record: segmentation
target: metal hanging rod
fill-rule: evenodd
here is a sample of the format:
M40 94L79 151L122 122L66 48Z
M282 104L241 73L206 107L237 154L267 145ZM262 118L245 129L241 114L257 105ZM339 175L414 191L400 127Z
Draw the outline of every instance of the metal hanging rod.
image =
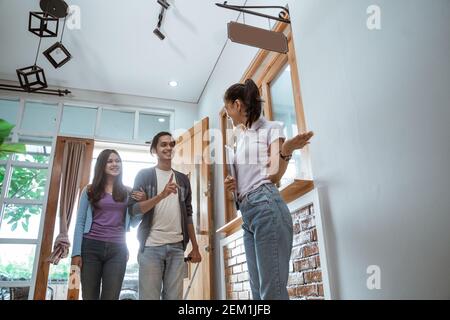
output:
M11 91L29 93L33 93L51 95L63 96L67 95L71 93L72 92L66 89L63 90L59 89L41 89L36 91L30 92L27 91L20 86L16 85L0 84L0 90Z
M286 17L289 17L289 9L285 7L279 6L245 6L231 5L227 4L227 0L223 4L219 3L216 3L217 6L227 9L233 10L258 16L271 19L290 24L292 22ZM273 16L249 10L246 9L281 9L282 11L280 12L278 17Z

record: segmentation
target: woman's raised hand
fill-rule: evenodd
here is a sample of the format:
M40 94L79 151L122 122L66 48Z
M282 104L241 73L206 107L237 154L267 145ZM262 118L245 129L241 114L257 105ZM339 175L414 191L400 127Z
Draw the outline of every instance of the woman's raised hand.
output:
M311 131L308 132L299 134L290 139L288 139L283 143L282 148L282 154L288 156L286 155L291 155L295 150L300 149L301 149L308 144L309 144L309 140L313 137L314 133Z

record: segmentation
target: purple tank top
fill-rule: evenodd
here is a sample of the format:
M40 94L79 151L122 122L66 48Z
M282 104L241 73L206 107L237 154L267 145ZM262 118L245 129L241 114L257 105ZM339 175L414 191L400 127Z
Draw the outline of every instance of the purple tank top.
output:
M97 204L97 208L94 209L93 216L93 221L89 233L84 235L86 238L108 242L119 243L126 243L125 228L125 217L127 205L127 201L120 202L116 202L110 193L105 193L101 200Z

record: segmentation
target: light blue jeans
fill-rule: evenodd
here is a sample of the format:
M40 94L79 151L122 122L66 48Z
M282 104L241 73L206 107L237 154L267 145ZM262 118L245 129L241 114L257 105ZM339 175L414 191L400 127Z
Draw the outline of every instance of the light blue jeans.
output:
M184 253L183 244L181 243L170 244L159 246L149 247L145 247L143 252L140 251L138 255L139 271L139 300L181 300L183 293L184 265Z
M251 288L253 299L258 300L276 300L289 299L287 290L287 286L289 271L289 262L292 249L293 233L293 226L292 217L286 204L282 199L278 190L273 184L264 184L248 194L246 194L240 204L240 209L242 214L244 235L244 242Z

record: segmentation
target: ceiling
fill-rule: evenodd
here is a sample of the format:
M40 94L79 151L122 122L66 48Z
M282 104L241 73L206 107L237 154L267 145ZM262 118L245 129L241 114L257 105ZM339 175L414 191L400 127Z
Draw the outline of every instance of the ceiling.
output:
M167 0L171 5L164 18L162 32L167 36L163 42L152 33L157 21L160 8L156 0L67 0L68 5L78 5L81 11L81 28L77 30L65 29L63 41L64 46L71 52L73 59L56 71L41 53L56 42L59 38L43 38L37 65L44 67L49 85L62 87L118 93L197 103L227 39L226 23L237 19L239 12L218 8L213 0ZM9 80L17 80L15 69L32 65L35 59L39 38L28 31L28 19L30 11L39 11L39 0L0 0L0 79ZM167 84L173 79L180 84L175 89ZM233 1L233 4L243 4L245 0Z

